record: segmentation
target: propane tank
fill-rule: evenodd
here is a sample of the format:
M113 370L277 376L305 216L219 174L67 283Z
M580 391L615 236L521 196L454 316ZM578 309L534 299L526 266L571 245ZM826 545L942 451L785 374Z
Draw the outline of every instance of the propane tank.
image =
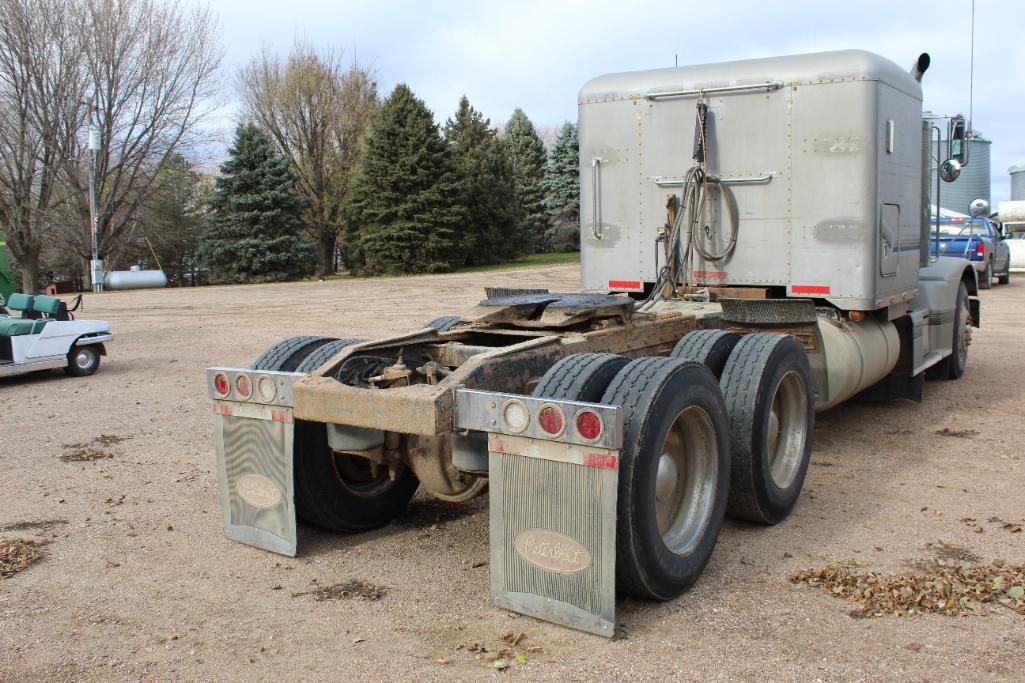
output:
M893 370L897 363L900 352L900 342L898 333L893 323L867 319L855 322L844 318L838 319L820 316L818 322L826 363L827 385L827 400L816 403L816 410L826 410L844 401L881 380Z
M122 290L146 288L162 288L167 286L168 280L163 270L143 270L134 265L130 271L114 271L108 272L105 281L107 288L113 290Z

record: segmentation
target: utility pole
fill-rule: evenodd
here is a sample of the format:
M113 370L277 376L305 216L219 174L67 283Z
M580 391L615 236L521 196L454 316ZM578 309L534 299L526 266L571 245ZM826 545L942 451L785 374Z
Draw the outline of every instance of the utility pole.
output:
M93 292L103 292L104 267L98 251L98 216L96 186L96 161L101 142L100 133L92 124L92 111L90 106L88 141L88 148L90 152L89 177L89 204L92 247L92 260L90 264Z

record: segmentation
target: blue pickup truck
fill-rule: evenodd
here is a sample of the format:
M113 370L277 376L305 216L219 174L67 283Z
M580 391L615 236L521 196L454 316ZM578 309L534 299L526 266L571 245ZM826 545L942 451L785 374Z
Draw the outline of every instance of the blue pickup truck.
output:
M979 288L991 288L995 277L999 284L1010 284L1010 250L996 224L985 217L941 217L939 224L939 256L965 258L971 261L978 275ZM930 252L936 256L936 240L930 239ZM936 224L935 219L932 225L935 231Z

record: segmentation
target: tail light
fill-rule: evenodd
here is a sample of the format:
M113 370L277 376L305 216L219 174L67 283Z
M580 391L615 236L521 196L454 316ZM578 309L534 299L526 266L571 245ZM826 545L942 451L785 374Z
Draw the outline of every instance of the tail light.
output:
M236 380L236 388L240 396L244 399L250 398L252 391L252 383L248 376L244 374L239 374Z
M589 441L595 441L601 437L603 430L603 426L600 416L596 413L590 410L585 409L578 412L575 419L576 430L581 437Z
M538 414L538 423L543 431L552 436L557 436L561 435L565 427L565 420L561 409L554 405L549 404L542 407Z
M984 258L985 254L985 247L983 241L978 241L976 244L976 256L980 258Z
M217 394L222 397L227 396L231 389L230 382L226 374L219 372L214 376L214 389Z

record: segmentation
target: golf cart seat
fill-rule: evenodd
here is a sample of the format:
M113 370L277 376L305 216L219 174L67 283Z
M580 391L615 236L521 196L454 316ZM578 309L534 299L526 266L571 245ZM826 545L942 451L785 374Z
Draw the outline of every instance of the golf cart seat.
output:
M9 318L0 318L0 336L16 336L34 334L41 332L49 321L48 319L31 319Z
M32 296L21 293L14 293L9 297L7 308L13 311L21 311L22 317L16 318L5 316L0 318L0 336L16 336L40 333L51 319L68 320L68 313L66 304L56 297L44 296Z

